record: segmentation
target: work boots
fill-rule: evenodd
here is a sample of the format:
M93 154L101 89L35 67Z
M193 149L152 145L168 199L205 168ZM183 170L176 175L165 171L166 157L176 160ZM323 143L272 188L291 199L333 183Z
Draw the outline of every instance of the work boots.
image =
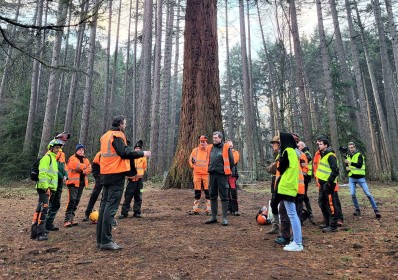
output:
M227 217L228 213L228 203L222 203L222 224L223 226L227 226L228 225L228 221Z
M267 232L265 233L270 234L277 234L279 231L279 215L275 215L273 216L272 225L271 229Z
M353 214L355 216L360 216L361 214L361 212L359 208L357 208Z
M381 217L381 213L380 215L379 210L375 209L377 210L374 210L375 215L377 219L380 219Z
M40 223L42 224L37 225L37 236L36 240L39 241L44 241L48 240L48 235L46 230L45 227L44 223Z
M31 225L31 233L30 238L34 240L37 238L37 222Z
M217 216L218 208L218 204L217 200L213 200L215 201L211 201L211 218L204 223L206 224L210 224L217 223Z

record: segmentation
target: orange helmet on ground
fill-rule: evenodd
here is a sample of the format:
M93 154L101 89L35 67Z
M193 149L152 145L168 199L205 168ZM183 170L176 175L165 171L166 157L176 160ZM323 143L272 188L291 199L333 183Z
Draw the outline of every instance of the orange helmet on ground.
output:
M266 216L262 214L258 214L257 216L257 220L258 224L263 225L267 225L269 223Z

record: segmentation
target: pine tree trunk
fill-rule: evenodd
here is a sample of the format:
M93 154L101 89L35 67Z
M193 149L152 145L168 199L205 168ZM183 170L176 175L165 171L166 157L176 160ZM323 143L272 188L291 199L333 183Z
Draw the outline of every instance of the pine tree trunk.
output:
M153 0L148 0L144 2L144 21L142 35L142 44L141 61L140 59L141 66L140 87L140 91L139 100L137 100L137 108L138 114L136 122L136 138L141 138L146 144L149 139L149 123L147 120L148 112L148 108L150 103L151 97L151 70L152 54L151 56L152 48L152 36L153 8Z
M108 0L108 29L107 46L106 63L105 84L104 103L103 114L102 133L106 132L109 126L109 122L110 102L110 87L111 83L110 76L110 61L111 57L110 50L111 45L112 23L112 6L113 0Z
M90 24L90 33L89 44L87 54L87 70L88 72L86 78L84 92L83 104L81 122L80 130L79 143L87 143L88 137L88 132L90 120L90 115L91 101L93 80L94 68L95 51L96 35L98 15L98 11L101 1L95 0L94 5L93 11L94 15Z
M364 116L360 118L361 124L358 128L359 131L362 131L362 138L366 148L367 152L367 161L368 173L372 177L377 174L380 174L381 170L379 165L377 163L377 152L374 145L376 141L371 125L371 121L369 117L368 118L364 117L370 115L369 114L366 104L368 104L365 94L364 85L363 87L362 81L360 65L358 51L355 40L357 36L354 29L352 18L350 5L349 0L345 0L345 4L347 17L347 21L349 29L350 40L351 54L353 64L353 68L355 76L356 86L358 93L358 104L360 115ZM371 141L367 141L369 134L371 137Z
M161 174L167 170L168 170L169 164L167 156L167 149L164 149L164 143L167 143L167 148L170 146L167 142L168 138L168 132L169 100L171 95L170 90L171 71L172 55L172 36L174 20L174 3L169 0L167 7L166 35L164 54L164 64L162 74L162 80L163 80L160 97L160 112L159 110L160 121L159 119L160 126L158 138L159 140L157 144L158 146L158 151L159 155L157 164L159 173Z
M324 28L323 21L323 16L322 11L321 0L316 0L317 11L318 19L318 25L320 40L320 46L322 57L322 62L324 81L325 88L326 94L328 100L327 105L327 111L329 122L329 130L331 138L330 140L334 149L336 149L339 147L338 143L337 119L336 121L335 111L336 112L333 88L332 84L331 75L329 56L327 48ZM339 154L336 155L341 163L341 160ZM342 164L339 166L343 166Z
M139 0L136 0L135 15L135 22L134 27L135 25L134 42L134 46L133 67L133 88L131 97L132 101L132 107L130 111L131 113L131 118L132 124L129 129L131 132L132 139L137 139L136 135L137 125L137 114L138 116L137 109L138 108L137 103L138 90L137 81L137 68L138 70L137 63L137 56L138 34L138 24Z
M127 39L126 54L126 66L124 84L124 94L123 111L123 115L127 116L128 110L129 112L132 108L131 109L132 104L130 101L129 95L130 89L130 80L129 76L130 68L129 69L130 64L130 60L131 42L130 43L131 35L131 30L132 10L132 0L130 0L129 8L128 27Z
M38 96L38 90L37 86L38 82L39 67L39 63L37 60L33 60L33 65L31 83L31 87L29 108L28 117L23 147L23 153L26 154L31 150L32 141L34 124L36 117L36 107ZM36 25L40 26L42 25L43 7L43 0L38 1ZM35 44L36 46L36 55L40 55L42 46L41 36L37 36Z
M296 80L298 88L298 92L300 105L300 112L301 120L303 128L303 140L312 151L312 141L311 124L309 120L309 116L310 112L308 106L305 94L305 90L303 73L304 71L303 62L300 43L299 33L297 20L296 7L295 0L290 0L290 5L291 33L292 33L294 49L294 56L296 64Z
M65 120L64 131L71 131L73 119L75 118L74 114L74 110L75 100L78 82L81 75L82 74L76 70L80 69L83 37L85 30L85 24L80 24L78 28L77 36L77 40L75 52L74 62L73 67L74 65L74 71L71 77L71 83L67 106L67 108ZM81 5L81 16L80 20L84 20L83 19L88 9L88 1L87 1Z
M157 174L158 161L159 157L158 150L159 138L159 124L160 120L159 115L160 98L161 82L161 65L162 57L161 53L162 49L162 37L163 17L162 19L163 11L163 0L157 0L156 32L155 37L155 52L154 56L155 61L154 70L154 78L152 94L151 116L150 120L151 124L150 137L150 143L152 155L149 164L150 168L149 169L150 175ZM164 145L164 142L161 143Z
M222 130L222 125L219 78L218 57L217 24L217 0L188 0L186 9L185 24L183 89L182 104L182 108L180 118L180 127L177 148L173 162L165 181L164 188L187 188L192 185L192 176L188 161L191 150L198 145L198 136L203 133L209 135L210 139L213 131Z
M248 60L247 56L246 39L245 23L244 14L244 7L243 0L239 0L240 27L240 32L241 54L242 64L243 96L244 108L245 130L245 141L247 149L247 157L248 159L247 164L249 171L255 171L254 150L254 143L251 139L254 134L254 123L253 100L250 92L250 81Z
M232 106L231 85L231 72L230 65L229 48L228 19L228 0L225 0L225 18L226 48L226 76L227 88L226 97L227 109L226 107L227 112L232 112ZM227 127L227 136L233 139L235 138L235 133L233 123L233 114L229 113L226 117Z
M385 3L388 16L388 24L391 38L392 48L394 59L395 69L395 73L397 77L397 82L398 80L398 36L395 24L393 11L392 6L392 1L390 0L385 0Z
M62 45L63 29L56 32L56 37L54 43L53 49L52 60L51 64L52 68L50 72L48 91L42 132L40 145L39 154L40 155L44 154L47 149L48 142L51 140L53 132L55 115L55 110L57 93L57 84L59 77L59 70L57 68L59 64L60 53L61 45ZM63 1L58 4L57 21L57 25L61 26L65 25L67 15L68 7Z

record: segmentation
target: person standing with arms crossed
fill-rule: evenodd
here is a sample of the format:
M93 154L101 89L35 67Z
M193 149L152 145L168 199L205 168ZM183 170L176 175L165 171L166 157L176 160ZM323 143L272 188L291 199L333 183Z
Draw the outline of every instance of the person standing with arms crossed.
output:
M96 229L96 234L97 248L104 250L119 250L123 248L114 242L112 236L112 225L114 221L114 215L116 214L123 192L126 173L130 170L130 159L142 157L150 157L151 151L134 151L127 144L127 140L124 133L127 125L125 116L115 116L112 122L112 128L105 133L100 139L100 153L101 151L100 163L101 181L103 185L103 192L98 221Z

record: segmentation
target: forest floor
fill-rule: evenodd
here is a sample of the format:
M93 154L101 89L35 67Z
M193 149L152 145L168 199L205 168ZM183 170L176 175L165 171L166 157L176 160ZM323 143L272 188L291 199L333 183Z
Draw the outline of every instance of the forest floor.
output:
M0 207L1 211L0 236L0 279L173 279L398 279L398 185L375 182L370 183L371 191L380 207L382 218L377 221L364 193L359 188L358 195L363 215L354 218L348 187L341 187L340 196L346 220L339 232L326 234L307 221L303 226L304 252L284 252L282 247L274 242L275 235L265 235L271 226L259 226L255 220L256 213L264 205L268 205L269 193L269 182L261 182L239 189L239 195L241 217L229 217L230 226L224 227L219 224L205 225L206 215L187 215L193 204L193 190L178 189L160 190L160 184L145 182L143 197L143 219L129 218L120 221L113 233L114 240L125 248L118 252L101 251L96 249L95 232L96 225L81 221L90 193L90 187L84 191L77 213L78 226L73 228L62 228L57 232L50 232L48 242L31 241L29 237L31 218L38 198L32 183L24 181L0 187ZM309 194L317 224L323 220L317 203L317 188L311 183ZM61 209L56 219L56 224L61 226L66 205L67 193L64 189Z

